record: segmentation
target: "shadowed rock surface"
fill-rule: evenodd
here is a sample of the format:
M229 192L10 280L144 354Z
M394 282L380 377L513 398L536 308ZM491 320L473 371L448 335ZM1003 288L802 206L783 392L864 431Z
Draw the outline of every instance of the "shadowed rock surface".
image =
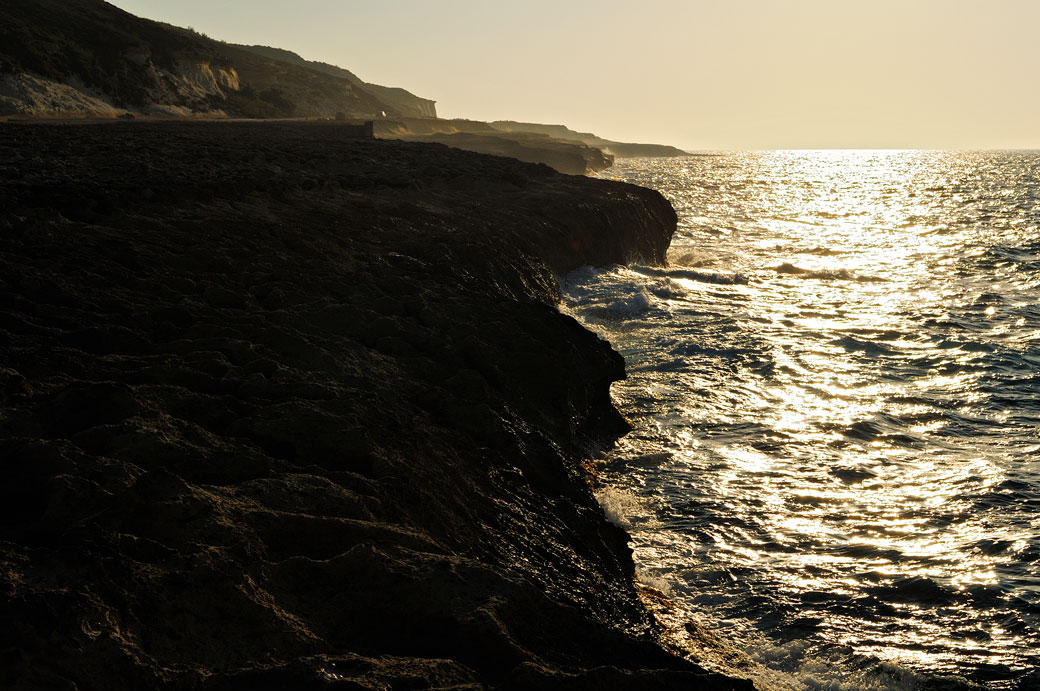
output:
M442 144L472 152L511 157L529 163L543 163L560 172L575 175L591 174L610 167L613 163L613 157L596 148L577 141L564 141L544 135L525 132L502 132L485 122L463 119L417 118L394 117L376 119L373 124L376 137Z
M434 134L402 137L414 141L440 143L463 150L499 156L505 156L529 163L543 163L560 172L575 175L591 174L609 168L613 163L613 157L595 148L576 142L566 142L547 137L520 133L481 133L460 132L448 134Z
M623 361L607 344L558 311L554 272L633 259L661 261L676 222L673 210L658 193L622 184L560 175L547 168L430 145L345 139L333 125L139 123L86 126L0 126L0 518L0 687L63 689L302 689L306 688L745 689L751 684L707 673L658 646L655 623L635 594L627 536L604 519L579 465L586 442L609 440L627 427L609 400L608 383L625 375Z

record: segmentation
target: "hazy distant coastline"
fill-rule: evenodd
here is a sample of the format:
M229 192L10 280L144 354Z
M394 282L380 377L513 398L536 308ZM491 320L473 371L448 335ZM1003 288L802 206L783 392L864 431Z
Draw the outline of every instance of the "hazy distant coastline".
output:
M266 46L236 45L214 40L195 31L138 18L99 0L12 0L0 9L0 118L251 119L336 119L353 122L372 120L378 123L377 136L432 141L463 149L548 164L561 172L583 175L610 167L614 156L671 156L685 153L672 147L614 142L559 126L505 121L490 124L477 121L437 119L436 102L400 88L367 83L349 70L304 58L290 51Z

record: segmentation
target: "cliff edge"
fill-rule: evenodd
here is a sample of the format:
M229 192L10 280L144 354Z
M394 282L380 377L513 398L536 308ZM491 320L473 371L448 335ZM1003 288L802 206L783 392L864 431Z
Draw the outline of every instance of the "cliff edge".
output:
M291 688L750 689L750 683L709 673L659 647L655 622L636 595L626 534L605 520L580 465L587 441L607 441L626 429L609 398L609 383L624 376L624 363L609 345L557 310L555 275L583 264L662 260L676 221L670 205L656 192L428 144L350 139L333 124L116 123L100 125L0 125L0 404L0 620L0 686L18 688L110 688L281 689Z
M619 158L644 157L665 157L688 156L688 152L669 145L634 143L620 142L604 139L592 133L575 131L565 126L511 121L493 121L490 125L503 132L537 134L564 141L574 141L600 149L606 153Z

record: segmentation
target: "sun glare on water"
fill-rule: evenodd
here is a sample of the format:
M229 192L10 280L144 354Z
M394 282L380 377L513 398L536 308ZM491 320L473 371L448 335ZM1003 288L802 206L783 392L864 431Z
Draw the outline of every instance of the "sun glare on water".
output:
M629 378L614 394L638 427L607 460L622 482L642 487L661 512L660 528L636 533L636 551L644 570L666 579L694 610L711 610L741 630L817 641L815 651L840 642L855 651L942 674L973 668L1023 670L1023 625L1009 626L1022 592L1040 592L1040 583L1022 561L1040 529L1035 514L1015 507L1013 491L1037 427L1030 407L1007 407L1002 380L1030 392L1040 317L1031 298L1040 287L1040 262L1030 275L1023 270L1037 253L1035 205L1019 202L1036 189L1008 193L1008 187L1033 185L1040 165L1034 158L938 152L854 150L701 155L678 162L622 161L613 174L661 190L678 210L679 224L666 273L618 268L570 291L569 304L621 348L629 363ZM642 313L610 317L612 301L636 285L650 297ZM1033 254L1002 249L1002 245L1034 247Z

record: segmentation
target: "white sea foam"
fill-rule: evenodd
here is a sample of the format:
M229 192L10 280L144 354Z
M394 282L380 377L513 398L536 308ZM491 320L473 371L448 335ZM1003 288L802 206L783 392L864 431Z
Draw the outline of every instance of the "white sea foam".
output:
M610 307L611 310L619 314L627 316L634 316L642 314L654 308L655 304L654 298L644 286L638 286L631 293L620 296Z
M651 587L665 595L670 595L672 592L671 586L667 580L662 577L649 572L642 568L636 567L636 580L639 582Z
M631 530L637 527L645 527L652 517L652 512L649 507L647 500L630 491L615 487L607 486L599 489L595 492L595 496L609 521L626 530Z
M919 691L931 682L933 689L936 680L894 663L876 662L859 668L850 662L850 655L847 649L828 655L826 651L815 653L807 641L799 640L774 645L762 639L746 651L758 665L753 675L759 687L765 689L796 689L800 691ZM951 678L947 680L948 689L969 689L962 681Z
M667 257L669 265L690 268L698 268L711 265L716 262L716 257L708 253L687 247L674 247L668 253Z

